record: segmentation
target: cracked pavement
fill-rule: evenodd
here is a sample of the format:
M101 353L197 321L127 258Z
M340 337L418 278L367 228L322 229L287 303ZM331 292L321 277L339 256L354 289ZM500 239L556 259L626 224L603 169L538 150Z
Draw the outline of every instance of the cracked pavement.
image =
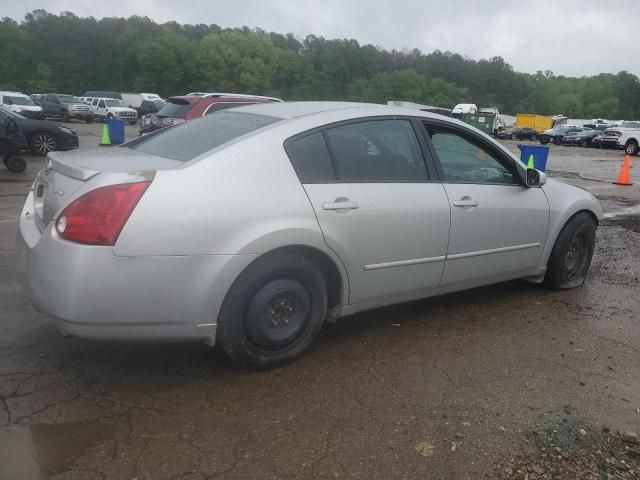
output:
M491 478L494 466L528 450L528 433L547 417L564 409L598 427L640 431L640 218L632 216L608 218L600 227L593 267L586 287L571 291L551 292L525 282L517 281L359 314L328 326L307 354L294 363L271 371L257 372L238 367L217 350L196 344L126 344L65 338L26 301L14 275L13 254L16 219L42 159L30 158L30 168L19 176L0 169L0 457L10 444L28 459L34 454L44 477L57 480L94 479L254 479L352 478L356 479ZM640 203L639 187L615 187L603 181L608 171L613 179L622 158L619 152L597 152L553 147L549 168L556 175L595 191L609 212ZM77 124L83 146L97 144L99 126Z

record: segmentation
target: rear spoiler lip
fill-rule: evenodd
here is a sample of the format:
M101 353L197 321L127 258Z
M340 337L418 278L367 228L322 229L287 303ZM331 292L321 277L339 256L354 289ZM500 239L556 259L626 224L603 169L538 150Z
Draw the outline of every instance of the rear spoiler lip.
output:
M59 152L50 152L47 157L47 162L45 167L45 171L51 168L69 177L80 180L86 181L100 173L99 171L79 167L68 161L65 161L64 156Z

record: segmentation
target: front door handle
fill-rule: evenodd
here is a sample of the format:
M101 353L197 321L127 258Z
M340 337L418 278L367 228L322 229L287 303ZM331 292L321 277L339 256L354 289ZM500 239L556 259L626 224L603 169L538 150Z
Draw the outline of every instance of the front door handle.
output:
M478 206L478 202L474 200L469 197L463 197L462 199L453 201L453 206L458 207L474 207Z
M360 208L358 202L355 202L346 200L336 199L336 201L322 204L322 208L325 210L351 210Z

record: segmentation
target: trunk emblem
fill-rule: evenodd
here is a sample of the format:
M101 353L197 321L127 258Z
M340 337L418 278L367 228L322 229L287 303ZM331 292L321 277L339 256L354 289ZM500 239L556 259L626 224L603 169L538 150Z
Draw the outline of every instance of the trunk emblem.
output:
M60 189L56 189L55 191L54 189L54 194L55 194L59 196L63 196L65 192L63 191L65 190Z

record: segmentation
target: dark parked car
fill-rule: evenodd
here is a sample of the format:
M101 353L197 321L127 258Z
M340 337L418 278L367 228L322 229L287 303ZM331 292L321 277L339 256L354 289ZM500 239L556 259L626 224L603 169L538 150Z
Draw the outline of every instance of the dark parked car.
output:
M64 122L68 122L72 119L78 119L89 123L93 122L94 117L90 106L82 102L80 98L72 95L60 94L46 94L40 97L40 105L44 112L45 116L51 116L61 118Z
M538 134L534 129L526 127L514 127L503 130L498 133L497 137L501 139L520 140L536 140Z
M19 173L25 170L27 165L25 160L18 155L29 147L26 139L16 124L10 118L6 118L0 121L0 156L5 166L13 173Z
M599 130L591 129L586 129L580 132L566 134L563 138L562 143L568 145L575 145L583 147L590 147L592 142L593 138L599 135L602 136L603 132Z
M79 147L77 132L75 130L46 121L34 119L29 119L21 115L0 107L0 122L5 122L14 123L27 140L30 150L37 155L45 155L51 151L69 150Z
M564 136L569 134L578 133L583 131L586 129L579 127L575 127L563 125L549 130L544 131L539 138L541 144L553 143L558 145L562 144Z
M202 93L196 92L183 96L169 97L165 105L156 113L143 116L140 120L140 135L206 115L224 109L257 103L282 102L277 98L227 93Z

